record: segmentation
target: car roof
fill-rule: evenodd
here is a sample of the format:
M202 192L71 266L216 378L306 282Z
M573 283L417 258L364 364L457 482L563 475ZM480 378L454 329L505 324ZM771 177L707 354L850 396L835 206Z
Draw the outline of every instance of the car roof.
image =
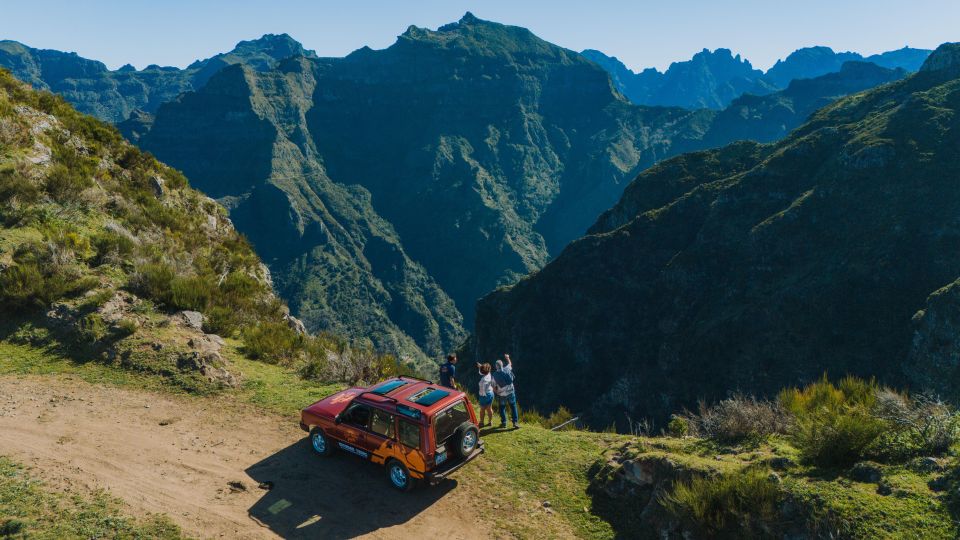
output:
M356 398L394 412L404 413L398 409L419 411L423 417L429 417L462 398L464 393L458 390L441 386L425 380L404 376L386 380L371 386ZM382 394L374 393L380 388L386 391Z

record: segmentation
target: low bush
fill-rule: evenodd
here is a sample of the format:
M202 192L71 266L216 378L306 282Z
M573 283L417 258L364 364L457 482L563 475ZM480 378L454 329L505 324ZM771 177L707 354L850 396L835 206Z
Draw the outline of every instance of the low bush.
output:
M190 276L186 277L176 277L171 280L168 300L168 304L175 309L202 311L206 311L215 292L216 284L209 279L199 276Z
M867 448L867 453L875 459L886 461L903 461L917 456L942 455L960 438L960 418L952 407L932 394L925 393L912 397L885 388L877 392L877 398L872 410L873 415L887 422L892 428L882 434Z
M876 382L847 377L835 385L825 378L802 389L788 389L781 392L778 399L781 405L795 416L795 423L790 435L803 460L816 465L830 467L845 467L863 459L876 439L891 429L890 423L872 414L879 388Z
M304 339L283 322L266 322L246 328L243 333L244 353L251 358L274 364L292 361L304 350Z
M751 530L750 524L754 522L768 522L775 519L783 496L779 486L770 480L767 472L759 468L752 467L738 472L711 477L695 477L691 480L678 482L665 494L660 496L659 502L666 510L677 518L693 524L711 537L728 534L740 535Z
M686 437L690 432L690 423L687 418L680 416L674 415L668 423L666 432L675 437Z
M737 443L749 440L758 440L773 434L782 434L787 432L791 425L792 420L790 416L779 403L740 395L736 395L711 406L701 402L697 414L689 413L685 416L691 432L697 436L711 438L723 443Z
M77 326L77 333L78 337L81 341L89 344L93 344L99 342L108 335L108 329L106 323L99 314L91 313L80 319Z

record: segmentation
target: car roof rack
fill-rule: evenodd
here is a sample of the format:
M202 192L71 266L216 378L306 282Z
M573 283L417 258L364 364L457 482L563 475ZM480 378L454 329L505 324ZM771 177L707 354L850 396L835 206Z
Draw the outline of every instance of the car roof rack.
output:
M382 400L392 401L393 403L397 403L398 401L396 398L371 391L368 390L360 393L355 397L359 398L369 394L376 397Z
M417 381L425 382L432 385L435 384L433 381L421 378L408 375L398 375L397 378L404 379L416 380Z

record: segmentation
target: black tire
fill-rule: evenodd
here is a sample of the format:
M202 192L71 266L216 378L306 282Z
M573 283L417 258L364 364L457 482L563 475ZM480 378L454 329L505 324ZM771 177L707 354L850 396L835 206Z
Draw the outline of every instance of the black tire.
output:
M412 478L407 467L402 463L395 459L390 459L385 465L388 482L396 489L403 492L409 492L416 486L416 479Z
M456 431L453 440L455 453L462 458L466 458L479 444L479 433L477 427L471 422L464 422Z
M334 449L333 441L324 433L322 429L318 427L314 427L310 432L309 438L311 446L315 453L324 457L330 456Z

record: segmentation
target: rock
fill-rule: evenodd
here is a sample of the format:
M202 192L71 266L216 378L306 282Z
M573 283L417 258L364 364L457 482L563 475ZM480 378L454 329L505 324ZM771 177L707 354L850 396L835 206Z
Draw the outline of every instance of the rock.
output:
M893 491L891 485L885 480L879 483L876 490L877 494L884 496L890 495Z
M543 500L542 505L545 508L549 508L552 506L550 502L551 501L544 501Z
M202 329L204 318L200 312L194 311L182 311L177 313L177 317L188 327L198 330Z
M944 468L940 461L933 457L918 457L911 461L910 465L913 470L920 472L929 472L940 471Z
M782 471L791 468L795 466L796 464L791 458L778 456L776 457L772 457L767 460L767 465L773 469Z
M198 371L212 382L216 382L227 387L236 388L240 386L240 381L238 377L227 370L224 366L224 361L218 352L209 350L203 351L198 351L194 350L180 354L177 360L177 368L186 371Z
M157 198L162 198L165 194L164 179L159 176L155 175L150 178L150 186L154 193Z
M938 492L945 491L949 486L949 477L945 475L943 476L939 476L933 479L928 482L928 487L933 491Z
M855 481L867 483L877 483L881 481L882 477L882 471L876 464L869 462L861 462L854 465L848 472L848 476Z
M225 343L225 342L221 337L214 334L206 334L201 336L191 337L188 341L188 345L193 348L198 350L202 353L216 353L219 357L219 352Z
M275 484L271 481L266 481L258 483L258 487L259 489L266 490L268 491L273 489L274 485Z
M305 335L308 333L304 323L299 319L288 314L284 316L289 327L294 330L297 334L301 335Z
M228 486L231 490L236 492L243 491L247 491L247 487L243 482L238 480L228 481Z

